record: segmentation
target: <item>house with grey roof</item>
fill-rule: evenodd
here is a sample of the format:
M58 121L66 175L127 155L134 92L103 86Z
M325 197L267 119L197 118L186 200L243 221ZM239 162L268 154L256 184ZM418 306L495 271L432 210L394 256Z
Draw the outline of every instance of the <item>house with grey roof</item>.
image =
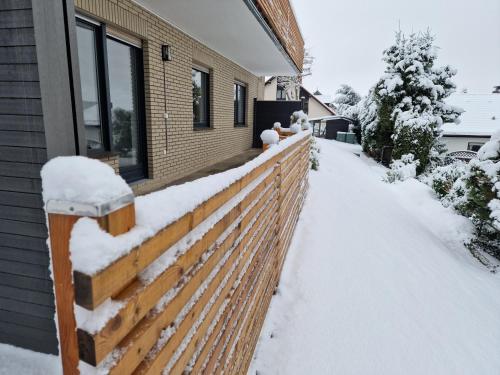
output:
M447 147L449 152L468 150L473 151L477 151L482 145L488 141L493 133L500 130L500 94L495 93L487 94L481 94L457 93L449 98L448 103L463 109L464 111L460 117L460 123L448 123L443 125L443 139Z

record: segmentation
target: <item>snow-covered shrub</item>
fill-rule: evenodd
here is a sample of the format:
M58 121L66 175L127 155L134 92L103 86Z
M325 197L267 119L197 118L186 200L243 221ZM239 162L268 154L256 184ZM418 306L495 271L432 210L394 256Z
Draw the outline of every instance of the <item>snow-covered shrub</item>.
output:
M277 131L271 129L267 129L262 132L260 136L263 143L264 144L271 145L278 144L279 142L279 135Z
M390 170L389 170L384 178L384 181L391 183L398 181L403 181L407 179L416 177L416 171L419 164L419 160L414 160L414 154L405 154L407 155L402 155L400 159L393 161L390 166Z
M298 123L301 125L305 123L308 123L308 116L301 110L291 113L293 114L290 116L291 124Z
M273 125L273 129L277 130L280 129L281 129L281 123L279 122L275 122Z
M419 162L417 170L419 174L425 170L432 158L436 158L444 150L440 141L441 133L441 127L443 123L456 121L462 110L447 104L445 100L450 94L454 92L456 87L452 80L457 71L448 66L440 67L434 66L437 55L433 37L429 32L425 33L412 34L408 37L398 31L395 44L384 51L383 59L386 64L386 72L376 85L374 92L377 108L377 118L375 127L371 126L365 130L367 140L364 145L372 155L379 157L383 146L393 146L393 159L400 159L404 155L412 153Z
M311 137L310 154L310 168L313 170L318 170L319 168L319 158L320 148L315 139L315 137Z
M450 165L450 169L443 173L443 182L447 178L451 181L457 176L448 193L442 197L441 201L446 206L450 206L463 215L469 218L476 227L476 238L468 246L474 256L481 260L478 249L484 250L500 259L500 132L498 132L478 151L478 157L470 161L467 165L457 167L457 163ZM439 173L445 167L438 167L434 173ZM442 182L441 192L445 192L444 186L449 186ZM439 186L441 182L437 176L436 181Z
M465 175L467 164L460 160L456 160L451 163L446 165L437 166L428 173L421 176L420 180L430 186L435 192L438 197L445 200L445 202L449 201L449 197L445 199L450 193L456 181Z
M500 132L496 132L491 138L478 152L478 157L469 161L468 170L464 178L465 186L465 194L463 203L456 207L467 216L471 218L481 232L490 231L496 232L500 230Z

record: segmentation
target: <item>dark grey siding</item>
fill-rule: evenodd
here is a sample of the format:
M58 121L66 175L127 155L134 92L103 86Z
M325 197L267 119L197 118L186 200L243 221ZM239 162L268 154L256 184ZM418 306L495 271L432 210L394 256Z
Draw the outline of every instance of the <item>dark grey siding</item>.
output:
M32 7L31 0L0 0L0 341L42 352L57 353L57 343L54 319L54 302L49 267L48 249L46 244L47 232L41 196L40 168L47 159L46 138L44 129Z

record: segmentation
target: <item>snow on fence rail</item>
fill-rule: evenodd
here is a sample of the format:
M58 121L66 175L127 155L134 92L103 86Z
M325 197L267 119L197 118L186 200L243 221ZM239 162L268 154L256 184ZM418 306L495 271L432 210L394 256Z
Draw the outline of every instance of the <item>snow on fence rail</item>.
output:
M103 374L148 374L193 372L242 374L247 369L273 292L276 286L307 188L310 134L308 130L289 137L241 167L134 199L128 187L105 170L95 182L91 174L103 167L88 159L60 158L48 163L42 172L44 196L48 218L60 346L64 374L75 374L84 369ZM111 187L113 191L96 192L100 184ZM75 168L74 162L85 164L86 168Z

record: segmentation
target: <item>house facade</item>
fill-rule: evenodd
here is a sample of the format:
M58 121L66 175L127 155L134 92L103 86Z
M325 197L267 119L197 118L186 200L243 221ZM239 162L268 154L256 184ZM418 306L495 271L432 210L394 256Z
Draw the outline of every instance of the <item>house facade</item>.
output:
M483 94L456 93L449 98L448 103L454 105L463 109L464 111L460 117L460 123L447 123L443 125L443 140L449 152L462 151L467 150L472 151L476 151L489 140L492 134L500 130L500 93Z
M303 109L305 113L307 113L310 118L316 118L335 115L335 113L333 109L321 101L317 96L313 94L302 85L284 85L280 82L283 77L273 76L266 80L264 88L264 100L273 101L273 100L296 101L303 101Z
M48 353L57 353L57 343L54 322L54 302L46 241L47 231L41 196L40 169L47 160L61 155L82 155L101 160L111 165L132 187L136 194L147 193L203 168L243 152L251 147L253 134L254 99L264 99L264 75L296 75L302 68L304 45L293 11L287 0L276 4L269 0L218 0L214 3L198 0L189 1L131 0L7 0L0 3L0 303L0 341Z

